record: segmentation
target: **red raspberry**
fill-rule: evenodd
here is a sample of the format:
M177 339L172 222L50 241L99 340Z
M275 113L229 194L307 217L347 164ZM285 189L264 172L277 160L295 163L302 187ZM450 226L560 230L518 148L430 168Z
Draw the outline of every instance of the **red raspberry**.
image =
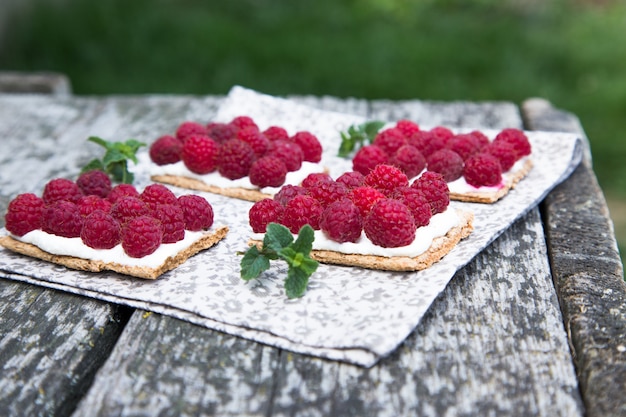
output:
M150 146L149 155L152 161L153 162L158 165L162 165L173 164L180 161L183 144L181 140L171 135L165 135L160 137Z
M502 172L507 172L512 168L516 161L516 152L511 144L503 141L502 141L492 143L484 148L484 152L488 153L497 158L500 164Z
M389 160L389 164L399 168L409 178L413 178L423 171L426 166L426 162L425 158L422 154L416 147L407 144L402 146L398 150Z
M372 187L380 191L387 196L391 195L396 187L407 186L409 184L407 176L399 168L389 165L382 164L375 167L365 178L364 185Z
M238 116L231 120L230 124L237 127L240 130L248 127L252 127L257 129L258 130L259 130L257 125L251 117L245 116Z
M85 218L80 235L83 243L88 246L95 249L111 249L120 243L121 239L121 229L119 224L110 214L97 209Z
M329 183L334 182L331 176L327 173L309 173L304 179L301 184L303 187L308 189L316 187L323 183Z
M289 139L289 135L287 131L283 128L278 126L271 126L262 132L266 136L268 140L272 141L281 139L282 140L287 140Z
M406 186L408 187L399 187L394 193L392 197L406 205L413 216L417 228L428 225L432 216L431 206L426 198L422 193L422 192L414 188Z
M45 207L42 214L42 230L48 233L68 238L79 237L82 229L84 219L80 212L79 207L75 204L69 201L59 200Z
M186 167L191 171L198 174L206 174L215 171L217 163L219 145L212 139L207 136L191 135L187 139L182 148L181 157Z
M231 139L236 138L238 129L236 126L225 123L213 122L207 125L208 136L212 139L219 144Z
M176 204L158 204L153 212L153 216L161 222L162 232L162 243L174 243L183 239L185 235L185 217L181 208Z
M233 180L245 177L248 175L251 166L255 159L255 155L253 149L246 143L237 139L232 139L220 145L217 156L218 166L218 170L221 175L229 179Z
M460 155L449 149L445 148L433 153L427 160L427 167L429 171L441 173L447 183L462 177L464 161Z
M394 128L389 128L379 132L375 137L372 144L379 147L385 151L388 155L392 155L402 146L407 143L407 139L400 129Z
M518 129L512 128L503 129L499 134L497 134L494 140L494 144L498 142L503 141L512 145L516 152L516 158L519 159L525 156L530 155L531 151L531 146L529 141L527 137L524 132Z
M387 163L389 159L388 154L380 147L373 145L367 145L360 148L355 155L353 159L353 170L365 175L366 175L378 165Z
M294 185L286 184L274 195L273 199L283 206L285 206L290 200L299 195L307 195L307 189L303 187Z
M112 188L111 180L107 174L100 170L92 170L82 173L77 179L76 183L84 195L96 195L103 198L107 197Z
M349 199L341 199L330 204L323 212L320 221L320 228L328 238L339 243L350 242L357 242L361 236L363 225L363 220L359 210Z
M85 217L95 211L99 210L108 213L112 207L112 203L107 199L100 197L96 195L88 195L81 198L78 203L79 210L82 216Z
M177 198L173 192L168 188L161 184L150 184L144 188L143 192L138 197L145 203L153 210L155 209L158 204L177 204Z
M363 227L366 235L375 245L387 248L399 247L411 244L415 238L416 228L415 222L409 208L399 201L392 199L386 198L377 202L372 208L370 212L364 220Z
M323 207L326 207L332 203L346 196L348 191L347 187L343 184L335 181L325 182L320 183L317 187L308 188L308 194L320 202Z
M276 140L270 142L267 153L269 155L277 157L283 160L289 172L293 172L299 170L304 159L304 153L301 147L297 144L289 140Z
M196 195L183 195L178 198L178 203L183 212L185 221L185 229L187 230L194 231L207 230L213 225L214 219L214 213L211 204L203 197Z
M143 215L132 219L122 227L121 242L123 248L127 255L134 258L141 258L155 252L159 247L162 241L163 233L160 221L154 217Z
M417 148L422 154L426 158L436 151L442 149L445 145L442 139L436 136L432 133L428 131L420 131L415 133L407 139L407 144L411 145Z
M446 144L446 148L451 150L457 153L464 161L473 155L480 151L480 145L472 135L466 134L461 134L453 137L448 140Z
M417 179L411 184L411 187L417 189L425 196L431 207L431 211L433 215L445 211L448 206L450 201L449 196L449 188L442 175L438 173L430 171L426 171Z
M5 219L5 226L8 231L17 236L22 236L27 233L34 230L40 229L42 225L42 216L45 205L44 201L39 197L32 193L25 193L17 196L9 203Z
M113 204L111 208L111 214L122 226L130 220L136 217L146 215L151 215L151 209L147 204L138 197L123 197Z
M253 150L257 158L265 154L269 145L269 141L257 128L253 127L247 127L238 131L236 137L241 140L247 143Z
M282 219L282 224L288 228L289 228L292 233L297 234L302 226L308 224L315 230L319 230L319 223L323 208L321 204L313 197L306 195L301 195L293 198L286 204Z
M108 200L113 204L122 198L127 197L138 197L139 193L136 189L132 184L126 184L122 183L124 184L119 184L113 187L113 188L107 197Z
M365 176L359 172L355 171L348 171L339 176L336 181L344 184L350 190L357 187L362 186L364 183Z
M292 138L293 141L300 146L303 151L303 159L304 161L316 163L321 161L323 148L321 144L316 136L311 133L307 131L300 131L295 134Z
M476 142L477 143L478 143L480 149L482 149L487 146L490 142L489 138L483 133L481 131L475 130L470 132L469 131L468 135L472 136Z
M437 126L433 128L430 131L434 136L439 138L443 141L444 145L446 143L448 139L453 138L454 134L451 130L445 127L441 126Z
M287 173L287 168L284 162L279 158L272 156L264 156L253 163L250 168L249 173L249 178L251 183L259 188L270 187L280 187L285 181Z
M501 167L498 159L490 154L484 153L480 153L470 158L466 161L463 175L467 183L475 187L488 186L496 186L500 184L502 180L502 176Z
M76 183L68 179L61 178L57 178L50 181L45 185L42 197L44 202L49 205L57 201L69 201L74 203L78 202L83 195L80 189Z
M254 233L265 233L268 223L281 223L285 208L278 202L272 199L266 198L255 203L249 210L249 222Z
M176 131L175 135L178 139L184 143L190 136L207 136L208 132L207 128L203 125L199 123L191 121L187 121L180 124Z
M348 194L348 198L358 207L361 214L364 219L371 209L372 206L378 201L386 197L382 192L368 186L362 186L352 189Z
M410 121L411 120L402 119L397 122L395 127L402 132L405 137L408 138L410 137L417 132L420 131L419 125L414 122Z

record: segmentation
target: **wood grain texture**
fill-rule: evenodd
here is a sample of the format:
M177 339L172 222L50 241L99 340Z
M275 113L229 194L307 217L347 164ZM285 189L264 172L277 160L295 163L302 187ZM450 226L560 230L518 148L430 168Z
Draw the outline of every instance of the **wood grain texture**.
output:
M543 208L546 219L546 231L554 280L569 335L580 382L582 395L589 416L626 415L626 402L623 397L626 390L626 286L623 275L623 268L606 202L591 167L591 160L587 159L568 179L549 194L544 203ZM524 103L525 118L530 129L543 130L559 129L584 135L578 119L572 114L557 110L544 101L530 100Z

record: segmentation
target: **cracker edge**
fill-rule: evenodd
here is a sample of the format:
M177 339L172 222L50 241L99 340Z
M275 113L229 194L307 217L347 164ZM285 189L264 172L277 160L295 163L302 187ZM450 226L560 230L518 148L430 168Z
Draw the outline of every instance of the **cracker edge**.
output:
M211 233L207 233L187 248L180 251L176 254L167 258L161 265L155 268L125 265L117 263L108 263L80 258L71 256L55 255L44 251L35 245L19 241L10 236L4 236L0 237L0 246L17 253L67 267L71 269L93 272L112 271L135 277L154 280L164 273L169 271L179 266L192 256L213 246L225 237L229 230L227 226L221 226Z
M256 202L266 198L272 198L272 195L263 193L261 191L239 187L228 188L224 188L208 184L200 180L182 176L166 175L151 175L151 180L156 182L163 183L187 189L197 190L239 199L252 202Z

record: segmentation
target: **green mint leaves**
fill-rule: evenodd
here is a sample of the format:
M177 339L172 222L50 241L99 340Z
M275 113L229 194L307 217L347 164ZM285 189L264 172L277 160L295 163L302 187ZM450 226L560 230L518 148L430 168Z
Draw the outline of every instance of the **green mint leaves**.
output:
M107 149L102 160L96 159L91 161L83 168L81 172L97 169L101 170L110 175L115 182L132 184L134 180L134 175L128 171L127 161L131 160L135 163L137 163L136 153L139 148L146 145L134 139L130 139L124 142L115 142L107 141L98 137L91 136L87 139Z
M288 298L297 298L302 296L306 290L309 278L316 270L319 263L310 257L314 235L313 229L308 225L302 226L295 241L291 232L285 226L275 223L270 223L267 227L261 250L255 244L245 252L241 261L241 278L248 281L257 277L264 271L270 269L270 261L282 259L288 264L288 273L284 284Z
M346 158L349 157L352 152L358 148L367 144L371 144L377 133L385 124L385 122L379 121L369 121L361 124L350 126L346 132L340 132L342 140L339 150L338 156Z

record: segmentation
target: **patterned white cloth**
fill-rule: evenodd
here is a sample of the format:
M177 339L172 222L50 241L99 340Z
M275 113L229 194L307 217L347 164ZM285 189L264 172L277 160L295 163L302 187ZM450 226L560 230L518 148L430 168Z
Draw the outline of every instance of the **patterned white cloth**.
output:
M311 278L306 294L300 299L287 299L282 285L287 269L278 263L259 278L247 283L240 279L239 251L245 251L251 231L246 214L253 203L202 193L214 207L216 224L227 224L230 229L228 236L216 246L188 260L185 264L154 281L131 278L112 273L85 273L68 269L1 250L0 273L5 277L169 315L217 330L293 351L352 363L369 367L393 351L417 325L435 298L441 293L455 273L519 218L539 203L552 188L567 177L581 160L581 140L570 134L546 132L526 132L532 145L534 169L505 199L491 205L452 202L451 207L461 207L475 213L474 232L450 252L444 259L427 270L407 273L396 273L321 264ZM239 87L234 87L218 112L217 121L228 121L239 115L250 115L262 129L274 124L284 127L292 134L299 130L308 130L317 135L325 148L323 162L335 177L351 167L350 161L335 157L340 142L339 131L364 120L359 116L323 111ZM149 183L147 162L135 168L139 189ZM178 194L190 193L181 189L172 189ZM498 132L483 131L489 136Z

